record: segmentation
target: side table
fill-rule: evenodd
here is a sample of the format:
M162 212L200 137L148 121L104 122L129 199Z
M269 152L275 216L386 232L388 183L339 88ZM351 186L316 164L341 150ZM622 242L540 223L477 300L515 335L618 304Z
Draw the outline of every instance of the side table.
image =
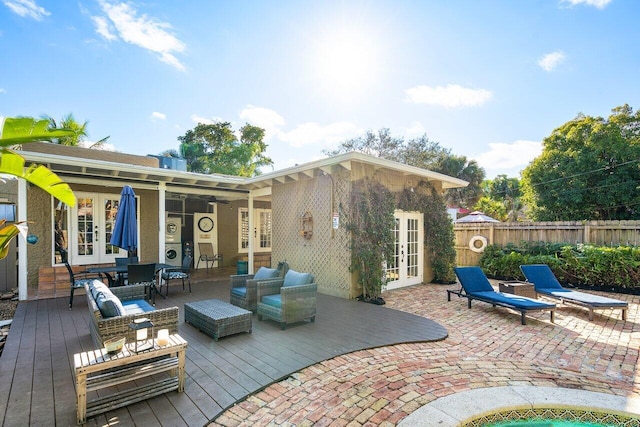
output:
M185 373L185 354L187 346L187 342L177 334L169 336L168 344L160 346L155 339L153 348L136 353L130 350L127 345L118 353L110 354L104 348L75 354L74 360L77 400L77 418L78 424L84 424L89 417L153 397L174 390L180 392L184 391ZM124 384L143 378L158 374L163 372L168 372L169 376L162 376L141 386L117 387L117 392L106 394L100 393L100 397L87 401L87 393L93 391Z
M537 295L533 284L528 282L514 281L507 281L505 282L499 282L499 291L504 293L508 293L520 296L536 299Z

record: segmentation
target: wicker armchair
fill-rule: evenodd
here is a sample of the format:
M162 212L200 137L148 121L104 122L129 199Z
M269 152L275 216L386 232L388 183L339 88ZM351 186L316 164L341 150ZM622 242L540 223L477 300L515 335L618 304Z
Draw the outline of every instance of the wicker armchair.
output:
M257 292L258 282L281 279L284 277L289 268L285 260L278 263L277 269L270 269L262 266L255 275L251 274L231 275L230 278L231 283L230 296L230 302L234 305L251 311L255 313L257 309Z
M315 322L317 295L317 284L315 284L313 275L289 270L283 279L272 280L258 283L257 294L258 301L257 306L258 320L268 319L279 322L282 330L286 329L287 324L307 320Z
M126 337L127 342L131 342L135 341L135 332L129 328L129 324L135 319L140 318L149 318L154 325L155 335L159 329L169 329L170 334L178 333L178 329L179 311L178 307L173 307L107 318L104 318L91 292L88 283L85 288L89 312L91 317L90 326L90 331L94 345L98 348L104 347L104 341L114 338ZM139 284L120 287L111 288L111 292L122 301L144 300L146 294L144 284Z

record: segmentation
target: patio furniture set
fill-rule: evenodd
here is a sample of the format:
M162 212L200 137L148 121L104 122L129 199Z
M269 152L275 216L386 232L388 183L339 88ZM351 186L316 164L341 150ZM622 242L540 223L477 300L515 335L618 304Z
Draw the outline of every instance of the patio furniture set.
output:
M146 282L138 283L137 273L127 269L128 285L109 287L99 279L82 278L91 319L89 329L96 350L74 354L77 400L78 423L84 423L88 417L174 390L182 391L184 387L184 353L188 343L178 335L179 307L157 309L147 301L147 289L153 284ZM251 333L251 319L253 312L257 312L259 320L270 319L279 322L283 330L291 323L315 319L317 290L313 275L290 270L285 262L281 262L276 269L261 267L257 273L231 276L230 303L216 299L184 303L185 321L218 341L222 337L243 332ZM119 387L117 392L87 400L87 392L120 385L168 371L169 376L141 386ZM140 338L132 325L143 320L151 326L151 347L139 352L134 345ZM179 279L189 280L190 259L186 267L165 273L164 280ZM106 347L112 342L120 339L128 344L111 354ZM166 330L169 344L157 342L159 330ZM155 274L155 263L151 265Z
M524 282L499 282L499 291L497 293L480 267L458 267L454 270L462 288L458 290L447 290L447 297L450 302L452 294L467 298L469 309L473 300L481 301L486 303L511 309L521 313L521 324L526 325L526 313L530 311L550 311L550 322L554 322L555 303L538 300L536 298L538 294L551 299L588 308L590 322L594 317L594 309L622 309L621 319L625 321L628 303L624 301L583 292L574 291L563 287L548 266L543 264L536 265L523 265L519 267L528 281Z

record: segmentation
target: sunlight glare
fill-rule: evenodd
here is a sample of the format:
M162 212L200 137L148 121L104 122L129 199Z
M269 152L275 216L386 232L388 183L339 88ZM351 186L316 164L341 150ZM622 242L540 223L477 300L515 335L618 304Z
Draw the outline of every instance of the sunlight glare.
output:
M378 54L376 45L370 37L366 37L364 32L351 29L336 32L328 33L317 42L317 49L315 53L315 60L318 80L323 83L323 89L343 93L354 93L365 88L377 80L378 68Z

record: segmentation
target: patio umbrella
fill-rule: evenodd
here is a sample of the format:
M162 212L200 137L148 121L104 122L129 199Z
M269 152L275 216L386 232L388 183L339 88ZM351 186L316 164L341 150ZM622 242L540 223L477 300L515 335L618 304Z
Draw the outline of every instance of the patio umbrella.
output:
M128 256L135 256L138 242L137 237L136 203L135 194L131 186L127 185L122 188L120 202L116 216L114 229L110 241L111 244L128 251Z
M500 221L486 215L482 212L478 211L473 211L468 215L456 220L455 223L463 223L484 222L500 222Z

